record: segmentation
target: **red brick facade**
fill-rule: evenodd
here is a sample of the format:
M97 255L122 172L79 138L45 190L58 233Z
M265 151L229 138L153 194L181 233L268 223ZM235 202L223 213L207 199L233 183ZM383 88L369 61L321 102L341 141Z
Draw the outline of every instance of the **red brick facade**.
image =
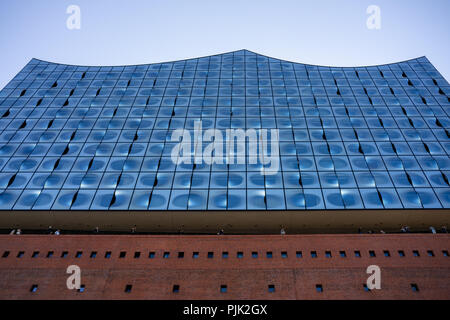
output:
M0 235L0 299L450 299L450 261L449 252L450 236L446 234L368 234L342 235L237 235L207 236L173 235L167 236L149 235ZM66 281L69 276L65 271L70 264L81 267L81 284L85 286L84 292L66 289ZM365 291L363 286L369 276L365 271L369 265L378 265L381 270L381 290ZM323 292L317 292L316 285L322 285ZM125 292L126 285L131 285L131 292ZM29 291L33 285L37 285L35 292ZM219 290L225 284L226 292ZM359 251L360 257L355 256L355 251ZM174 292L174 286L178 286L178 292ZM228 257L223 257L224 252L228 252ZM332 257L326 257L328 250ZM110 258L104 257L110 251ZM404 252L403 258L398 251ZM315 251L317 258L312 257Z

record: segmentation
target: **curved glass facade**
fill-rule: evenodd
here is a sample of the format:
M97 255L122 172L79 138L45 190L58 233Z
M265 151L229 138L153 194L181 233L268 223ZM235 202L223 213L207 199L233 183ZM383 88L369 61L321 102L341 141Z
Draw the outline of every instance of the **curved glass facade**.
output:
M133 66L91 67L58 64L32 59L0 93L0 210L282 210L450 208L450 85L425 57L387 65L347 68L314 66L274 59L245 50L173 62ZM182 128L193 129L196 120L201 120L203 129L278 129L280 168L274 175L261 175L261 165L245 162L238 164L175 164L170 157L176 143L171 140L172 131ZM246 149L246 157L252 154Z

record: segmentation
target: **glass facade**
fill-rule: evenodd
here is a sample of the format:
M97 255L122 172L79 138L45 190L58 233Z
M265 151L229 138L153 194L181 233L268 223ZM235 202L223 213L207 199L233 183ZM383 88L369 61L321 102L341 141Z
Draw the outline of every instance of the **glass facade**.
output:
M450 208L450 85L425 57L387 65L347 68L313 66L271 58L245 50L173 62L131 66L93 67L66 65L32 59L0 93L0 210L285 210ZM176 142L170 141L173 131L180 128L193 129L196 120L201 120L203 128L279 129L280 170L274 175L261 175L259 164L175 164L170 157Z

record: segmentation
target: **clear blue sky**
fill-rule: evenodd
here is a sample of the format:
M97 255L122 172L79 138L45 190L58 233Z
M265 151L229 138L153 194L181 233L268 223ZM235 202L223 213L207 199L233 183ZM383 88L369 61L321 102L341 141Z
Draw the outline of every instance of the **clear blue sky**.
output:
M426 55L446 79L450 79L449 39L450 23L450 0L421 1L411 0L307 0L268 1L264 0L132 0L116 1L108 0L42 0L36 1L14 0L1 0L0 5L0 36L2 47L0 54L0 89L33 57L60 63L87 65L113 65L153 63L208 55L241 49L247 49L263 54L287 60L312 64L340 66L370 65L394 62ZM371 3L381 8L381 30L369 30L366 26L367 14L366 9ZM65 26L68 15L65 11L69 5L78 5L81 10L81 30L70 30Z

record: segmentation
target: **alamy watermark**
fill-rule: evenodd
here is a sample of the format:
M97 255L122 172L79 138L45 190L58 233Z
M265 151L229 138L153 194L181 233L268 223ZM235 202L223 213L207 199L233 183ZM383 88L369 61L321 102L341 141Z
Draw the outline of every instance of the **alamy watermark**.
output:
M182 129L177 129L172 133L171 142L177 142L171 153L171 159L176 164L200 164L204 163L208 165L217 164L226 164L230 165L235 164L261 164L260 171L262 175L271 175L276 174L279 170L280 165L279 144L279 129L270 129L270 140L269 138L269 129L226 129L224 132L218 129L208 129L203 132L201 119L194 122L194 130Z
M366 13L370 15L367 19L366 21L366 25L368 29L373 30L377 30L381 29L381 10L379 6L375 5L371 5L367 7L366 12Z
M79 6L77 5L69 5L66 10L66 13L71 15L67 18L66 22L66 26L69 30L80 29L81 27L81 10Z

